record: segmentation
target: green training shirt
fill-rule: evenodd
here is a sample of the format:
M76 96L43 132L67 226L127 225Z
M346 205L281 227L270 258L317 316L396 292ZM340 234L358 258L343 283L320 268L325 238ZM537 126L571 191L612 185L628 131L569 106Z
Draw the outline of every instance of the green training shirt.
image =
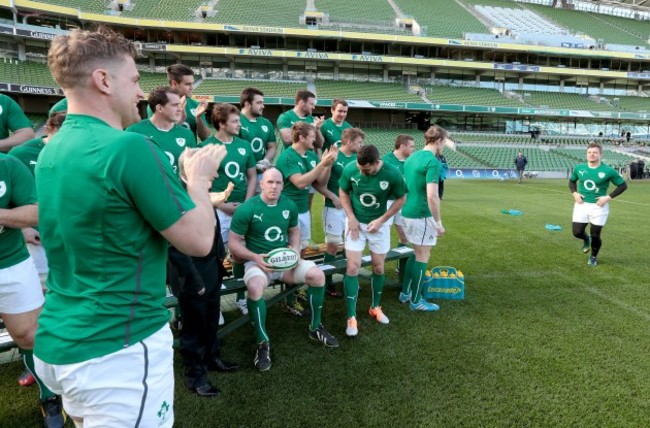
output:
M380 168L375 175L363 175L355 163L347 164L342 173L339 183L340 188L348 194L351 200L352 210L355 216L360 223L367 224L385 214L387 210L387 201L398 199L405 195L406 191L406 187L403 178L397 169L391 165L384 163Z
M288 246L288 230L298 226L298 210L296 204L285 195L281 195L276 205L269 205L258 195L241 204L234 213L230 229L235 233L245 237L246 248L257 254L266 254L274 249Z
M277 122L277 128L281 131L282 129L291 128L295 123L300 122L305 122L310 124L314 124L314 117L310 115L305 117L301 117L297 115L293 109L291 109L283 113L278 117ZM288 144L284 143L285 148L290 147L291 143Z
M343 152L339 150L336 161L331 168L330 177L327 184L327 188L337 196L339 195L339 180L346 165L353 162L356 162L357 156L356 152L350 155L351 156L346 156ZM325 206L330 207L334 207L334 205L330 199L326 197L325 202Z
M397 158L393 152L388 153L382 157L382 160L387 163L398 168L398 169L403 176L404 172L404 166L405 160L401 160Z
M330 118L323 122L320 131L324 139L323 151L334 145L337 147L339 147L341 143L341 137L344 130L352 127L346 120L340 125L338 125Z
M26 166L17 158L0 153L0 209L9 209L37 203L35 183L32 175ZM26 260L29 256L21 230L0 224L0 269L8 268Z
M67 98L60 99L57 103L52 106L48 113L48 116L50 116L54 113L62 112L67 111L68 107L68 102Z
M144 135L156 143L165 153L174 173L179 177L179 171L178 160L186 147L192 148L196 147L196 139L190 130L182 126L175 124L170 130L166 131L157 128L150 119L145 119L128 127L125 131L133 132Z
M37 192L39 196L40 231L49 266L47 299L39 319L34 351L41 360L51 364L71 364L107 355L143 340L162 328L169 320L169 313L164 304L166 293L166 267L168 243L160 233L174 224L194 205L172 170L164 152L153 142L138 134L115 129L98 118L83 115L69 114L59 132L53 136L41 153L36 169Z
M298 207L299 213L304 213L309 211L309 193L312 185L308 185L305 189L298 189L289 179L293 174L305 174L315 168L319 161L315 152L309 149L304 156L300 155L293 147L287 147L280 155L276 163L276 168L282 173L284 181L284 187L282 193L294 201Z
M246 198L246 194L248 181L247 170L255 167L255 160L250 143L240 138L235 136L232 142L228 143L221 142L213 135L204 140L199 146L203 147L210 144L224 145L227 150L227 155L220 163L218 171L218 177L213 181L212 192L220 192L225 190L229 182L234 182L234 188L227 202L243 202Z
M20 129L28 128L32 128L32 124L20 107L12 98L4 94L0 94L0 139L4 139L8 137L12 131L14 132Z
M613 168L608 165L601 162L599 166L595 168L591 168L588 164L580 164L575 166L571 176L570 181L578 181L578 193L582 195L584 202L592 203L596 203L599 197L607 196L608 187L611 183L617 186L624 183L624 178Z
M18 146L13 147L8 153L8 154L17 158L27 166L33 176L38 157L41 151L46 146L42 139L45 137L39 137L28 141Z
M192 98L187 98L186 106L185 110L186 118L185 122L180 125L190 130L196 138L197 132L197 123L195 115L196 110L200 104L200 102ZM154 114L149 106L147 106L147 117L149 118ZM201 120L208 126L209 126L204 113L201 117Z
M442 169L442 164L430 150L420 150L411 155L404 163L404 179L407 183L408 191L407 199L402 209L401 215L406 218L424 218L433 216L429 208L427 196L427 183L438 183Z
M261 116L257 117L254 121L249 120L244 114L240 114L241 122L239 137L249 142L255 158L256 163L263 159L267 152L267 147L268 143L276 144L276 138L274 129L271 121Z

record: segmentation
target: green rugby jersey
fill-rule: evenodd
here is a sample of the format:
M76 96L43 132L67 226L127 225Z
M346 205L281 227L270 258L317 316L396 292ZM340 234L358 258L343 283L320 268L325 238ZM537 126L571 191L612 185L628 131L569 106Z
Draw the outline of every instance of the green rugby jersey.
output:
M27 166L33 176L38 157L45 144L43 141L44 136L27 141L19 146L13 147L8 153L8 154L17 158Z
M383 161L394 166L399 170L402 175L404 174L404 164L405 160L401 160L397 158L393 152L390 152L385 155L382 158Z
M314 117L310 115L305 117L301 117L297 115L293 109L283 113L278 117L277 122L276 121L278 130L286 129L287 128L291 128L295 123L300 122L305 122L310 124L314 124ZM290 147L291 143L288 144L284 143L285 148Z
M10 134L10 132L14 132L20 129L31 128L32 124L20 107L12 98L4 94L0 94L0 139L6 139Z
M248 200L238 207L233 216L230 228L234 233L245 237L245 244L247 249L256 254L266 254L277 248L286 247L289 243L289 229L293 228L298 226L298 210L296 204L285 195L281 195L276 205L269 205L258 195Z
M169 320L169 313L164 304L166 293L166 267L168 243L160 233L178 221L184 213L196 207L172 171L163 151L153 142L140 135L115 129L96 117L69 114L59 132L53 136L41 153L36 169L37 192L39 196L40 232L49 267L47 300L40 316L34 351L41 360L51 364L71 364L103 356L140 342L162 328Z
M315 152L311 150L307 151L304 156L300 155L293 147L287 147L280 155L276 163L276 168L282 173L284 181L284 187L281 193L294 201L298 208L300 214L309 211L309 193L311 184L304 189L297 188L289 179L293 174L305 174L315 168L319 161Z
M601 162L598 167L593 168L586 164L580 164L575 166L571 176L570 181L578 181L578 193L582 195L584 202L593 203L597 202L599 197L607 196L608 187L611 183L617 186L624 183L624 178L613 168L608 165Z
M213 181L212 192L220 192L225 190L229 182L234 182L234 188L227 202L241 202L245 201L248 182L247 170L250 168L255 168L255 160L250 143L240 138L235 136L232 142L228 143L222 142L213 135L202 142L199 146L203 147L209 144L213 144L224 145L227 150L227 155L220 163L218 171L218 177Z
M57 103L52 106L48 113L48 116L50 116L54 113L67 111L68 107L68 102L67 98L60 99Z
M178 160L186 147L192 148L196 147L196 139L190 130L182 126L176 124L168 131L162 130L156 127L150 119L145 119L128 127L126 131L137 133L146 136L157 144L164 151L175 174L178 176L179 172Z
M341 143L341 137L344 130L352 127L346 120L340 125L338 125L330 118L323 122L320 131L323 137L324 141L323 147L323 151L334 145L337 147L339 147Z
M332 165L329 180L326 187L338 197L339 193L339 180L346 165L352 162L356 162L357 156L356 152L350 155L351 156L346 156L343 152L339 150L335 163ZM334 207L334 205L330 199L326 197L325 202L325 206L330 207Z
M37 203L36 190L33 176L25 165L17 158L0 153L0 209L9 209ZM26 260L29 256L21 230L0 225L0 269L8 268Z
M398 199L406 194L406 186L400 173L394 166L384 163L375 175L363 175L357 166L356 162L347 164L342 173L339 183L340 188L348 194L351 200L353 213L359 222L366 224L382 216L387 210L387 201Z
M266 154L268 143L276 143L276 138L274 129L272 123L267 119L261 116L257 117L254 121L249 120L244 114L240 114L241 122L239 137L249 142L255 158L256 163L262 160Z
M427 183L438 183L442 169L442 164L430 150L421 150L412 154L404 163L404 179L408 187L408 194L406 202L402 209L401 215L406 218L424 218L433 216L429 208L427 196Z

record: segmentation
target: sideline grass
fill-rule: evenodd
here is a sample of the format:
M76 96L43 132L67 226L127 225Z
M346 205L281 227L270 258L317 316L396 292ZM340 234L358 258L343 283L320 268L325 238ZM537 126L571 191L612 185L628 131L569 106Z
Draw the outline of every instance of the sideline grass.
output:
M176 426L180 427L427 426L435 427L574 426L647 426L650 415L650 344L647 333L650 320L650 298L647 244L650 240L650 182L631 181L629 190L613 202L609 221L603 232L603 244L597 268L588 268L579 243L571 234L572 201L565 180L532 180L520 185L512 182L447 181L442 213L447 233L434 250L430 266L445 264L462 269L466 277L466 300L458 302L440 301L441 311L433 314L413 313L397 302L398 289L385 290L383 306L392 323L380 326L367 315L370 287L362 286L359 305L359 337L346 339L344 301L327 299L323 324L342 342L339 349L327 350L307 339L307 320L292 319L275 306L268 311L268 330L271 337L273 366L270 372L261 374L252 367L253 329L246 326L225 339L223 358L240 362L244 368L232 375L211 374L212 382L224 392L220 398L206 400L190 395L182 385L182 362L176 357ZM35 406L36 389L18 387L16 379L22 369L19 363L0 365L0 427L40 426ZM500 209L516 209L524 212L520 218L501 214ZM543 228L546 223L562 225L563 231L551 232ZM315 216L314 231L319 231L320 218ZM393 274L394 263L386 271Z

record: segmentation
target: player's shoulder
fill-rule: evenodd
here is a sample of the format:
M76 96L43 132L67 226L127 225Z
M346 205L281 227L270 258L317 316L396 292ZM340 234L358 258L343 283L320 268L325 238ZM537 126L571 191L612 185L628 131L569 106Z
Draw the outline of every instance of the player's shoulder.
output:
M147 118L133 124L126 128L126 131L131 132L140 132L151 126L151 121Z
M281 194L279 199L278 202L278 206L295 211L296 213L298 212L298 208L294 200L285 195Z
M221 144L216 138L214 135L211 135L204 140L203 139L199 145L200 147L204 147L210 144Z

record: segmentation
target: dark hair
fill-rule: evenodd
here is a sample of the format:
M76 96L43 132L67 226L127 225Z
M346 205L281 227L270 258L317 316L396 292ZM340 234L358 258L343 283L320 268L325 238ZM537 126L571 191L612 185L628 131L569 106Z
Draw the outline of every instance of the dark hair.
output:
M168 86L159 86L154 89L149 93L148 102L149 106L154 114L157 106L160 105L165 106L169 101L168 94L171 93L178 95L178 91Z
M194 71L189 67L185 65L181 64L175 64L167 67L167 76L170 83L173 81L180 83L183 79L184 76L194 76Z
M343 99L333 99L332 101L332 105L331 109L334 110L338 104L346 107L348 107L348 102Z
M239 115L239 109L235 106L231 104L227 103L219 103L214 105L211 115L211 119L213 126L218 130L220 123L225 123L228 121L228 117L232 114L236 114Z
M370 144L368 145L364 145L359 151L357 157L357 161L359 165L367 165L375 163L380 160L380 156L379 151L375 145Z
M414 139L412 136L405 134L401 134L397 136L394 146L394 149L397 150L401 148L404 145L408 144L409 141L414 141Z
M256 88L252 87L248 87L243 90L240 97L240 107L244 109L245 103L246 102L252 104L256 95L264 96L264 93L260 90Z
M602 153L602 146L594 141L592 141L588 144L587 149L592 148L598 148L599 152Z
M47 134L51 133L56 130L60 129L66 117L66 113L64 110L60 112L55 112L50 115L47 120L45 126L45 130Z
M310 98L316 98L315 94L307 90L298 90L295 97L295 101L296 105L301 100L305 102Z

